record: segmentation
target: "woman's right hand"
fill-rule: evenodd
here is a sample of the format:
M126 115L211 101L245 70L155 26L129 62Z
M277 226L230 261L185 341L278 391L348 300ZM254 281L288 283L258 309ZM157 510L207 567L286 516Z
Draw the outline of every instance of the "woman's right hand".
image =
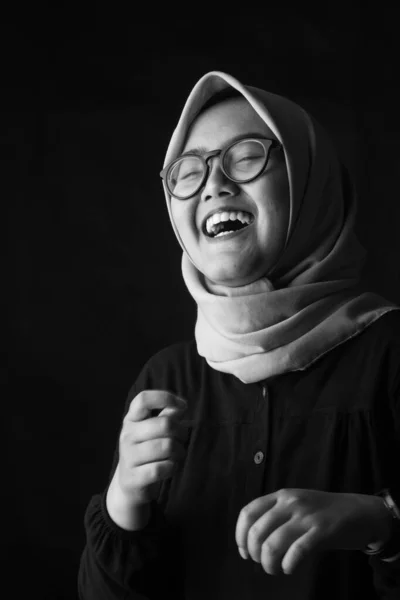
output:
M186 401L172 393L161 390L146 390L141 392L132 400L128 412L124 418L119 440L119 462L110 487L109 493L120 506L121 502L131 509L141 507L157 497L162 481L172 476L180 462L185 458L186 452L184 444L188 436L188 430L180 421L187 407ZM159 416L151 417L151 411L161 409Z

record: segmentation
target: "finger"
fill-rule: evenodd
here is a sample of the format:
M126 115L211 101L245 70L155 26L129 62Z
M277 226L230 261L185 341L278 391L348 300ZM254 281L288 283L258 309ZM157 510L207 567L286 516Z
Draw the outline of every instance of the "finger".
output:
M258 520L261 516L263 514L272 508L276 502L275 493L257 498L243 508L240 513L236 524L235 535L235 539L238 547L243 549L246 552L248 552L247 544L248 532L253 523Z
M184 443L187 442L189 434L189 426L184 424L173 418L162 417L149 418L139 422L129 422L124 424L124 427L128 433L130 441L130 443L138 443L153 439L167 437L171 437Z
M275 505L273 508L261 515L259 519L253 523L248 532L246 548L251 558L256 562L260 563L262 560L261 555L263 546L266 542L275 532L279 528L290 519L290 515L279 506ZM271 547L275 551L277 544L276 544ZM274 537L272 541L276 541Z
M282 560L288 550L295 541L304 534L304 529L294 525L294 520L288 519L281 525L273 530L269 536L265 538L261 546L260 557L260 562L265 572L271 575L276 575L282 572Z
M186 454L186 452L181 444L171 438L159 438L159 439L142 442L135 445L135 450L129 465L131 468L141 465L166 460L171 460L175 462L183 460Z
M187 403L184 399L164 390L144 390L137 395L132 401L124 420L129 421L139 421L151 417L151 411L163 409L168 407L173 408L177 411L184 411L187 407Z
M162 410L157 416L156 418L159 417L169 417L176 420L181 420L184 415L186 411L187 406L186 405L184 406L179 406L167 407Z
M288 549L282 561L281 566L285 574L291 574L296 569L314 552L321 546L322 538L321 532L319 528L313 527L296 540Z
M173 476L177 468L176 463L170 460L164 460L145 464L138 466L135 470L135 475L133 483L134 488L140 489L140 488L149 486L155 483L160 482Z

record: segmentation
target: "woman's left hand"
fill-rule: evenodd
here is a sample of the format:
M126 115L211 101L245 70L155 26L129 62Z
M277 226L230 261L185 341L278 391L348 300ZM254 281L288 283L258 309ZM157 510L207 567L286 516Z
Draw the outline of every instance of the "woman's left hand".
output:
M326 549L361 549L378 540L386 541L390 534L390 516L380 497L361 494L335 493L302 489L282 489L276 492L255 499L242 509L238 518L235 537L241 556L246 559L249 555L255 561L261 564L265 572L272 575L281 572L289 574L313 553Z

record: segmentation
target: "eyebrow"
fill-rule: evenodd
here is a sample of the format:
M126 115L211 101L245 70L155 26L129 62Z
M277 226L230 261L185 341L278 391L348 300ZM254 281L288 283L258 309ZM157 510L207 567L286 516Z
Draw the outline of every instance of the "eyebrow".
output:
M258 132L251 133L241 134L233 137L222 146L225 147L231 144L242 139L251 138L264 139L268 139L266 134ZM179 156L184 156L188 154L202 155L207 153L209 151L206 147L202 146L196 146L191 149L187 150ZM276 139L274 136L270 139Z

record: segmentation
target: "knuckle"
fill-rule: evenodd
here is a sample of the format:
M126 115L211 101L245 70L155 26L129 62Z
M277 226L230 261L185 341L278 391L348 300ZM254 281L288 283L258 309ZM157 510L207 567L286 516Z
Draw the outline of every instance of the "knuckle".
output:
M158 463L154 463L149 466L149 477L150 481L154 481L159 479L160 471L160 466Z
M173 453L174 447L173 440L170 438L165 438L161 440L161 445L163 452L164 455L165 453L165 456L171 456Z
M127 430L123 427L120 433L119 439L121 443L125 443L127 439L128 435L128 434Z
M246 506L242 509L241 513L242 519L243 519L245 524L248 524L251 519L251 509L247 506Z
M258 524L255 524L251 526L248 533L249 539L254 542L256 542L260 541L261 537L261 533L260 528L256 525Z
M143 403L143 399L142 392L137 395L130 401L128 409L123 419L123 423L126 424L130 423L132 416Z
M313 538L316 540L323 536L327 532L330 530L330 523L323 518L318 515L310 515L308 519L306 520L309 530L313 532Z
M124 421L126 421L129 417L130 412L131 412L136 405L138 396L136 396L131 400L129 404L128 409L124 417Z
M268 555L273 556L278 555L279 551L278 545L271 543L268 539L264 541L262 545L263 549Z
M297 561L306 554L307 550L307 549L304 543L300 542L299 542L295 544L294 543L291 550L293 558L297 559L295 560Z
M130 404L130 408L134 408L135 407L143 404L144 402L145 396L145 392L143 391L141 391L133 398Z
M296 505L301 506L304 504L304 498L298 490L292 489L283 488L278 491L277 495L278 501L279 501L288 506L292 505Z
M281 488L277 493L278 498L282 500L289 500L293 498L293 491L290 489L285 488Z
M169 435L173 433L173 424L170 418L165 416L166 417L162 417L162 427L161 425L162 433Z
M121 431L119 439L121 445L124 446L130 444L131 440L131 433L128 429L124 427Z

